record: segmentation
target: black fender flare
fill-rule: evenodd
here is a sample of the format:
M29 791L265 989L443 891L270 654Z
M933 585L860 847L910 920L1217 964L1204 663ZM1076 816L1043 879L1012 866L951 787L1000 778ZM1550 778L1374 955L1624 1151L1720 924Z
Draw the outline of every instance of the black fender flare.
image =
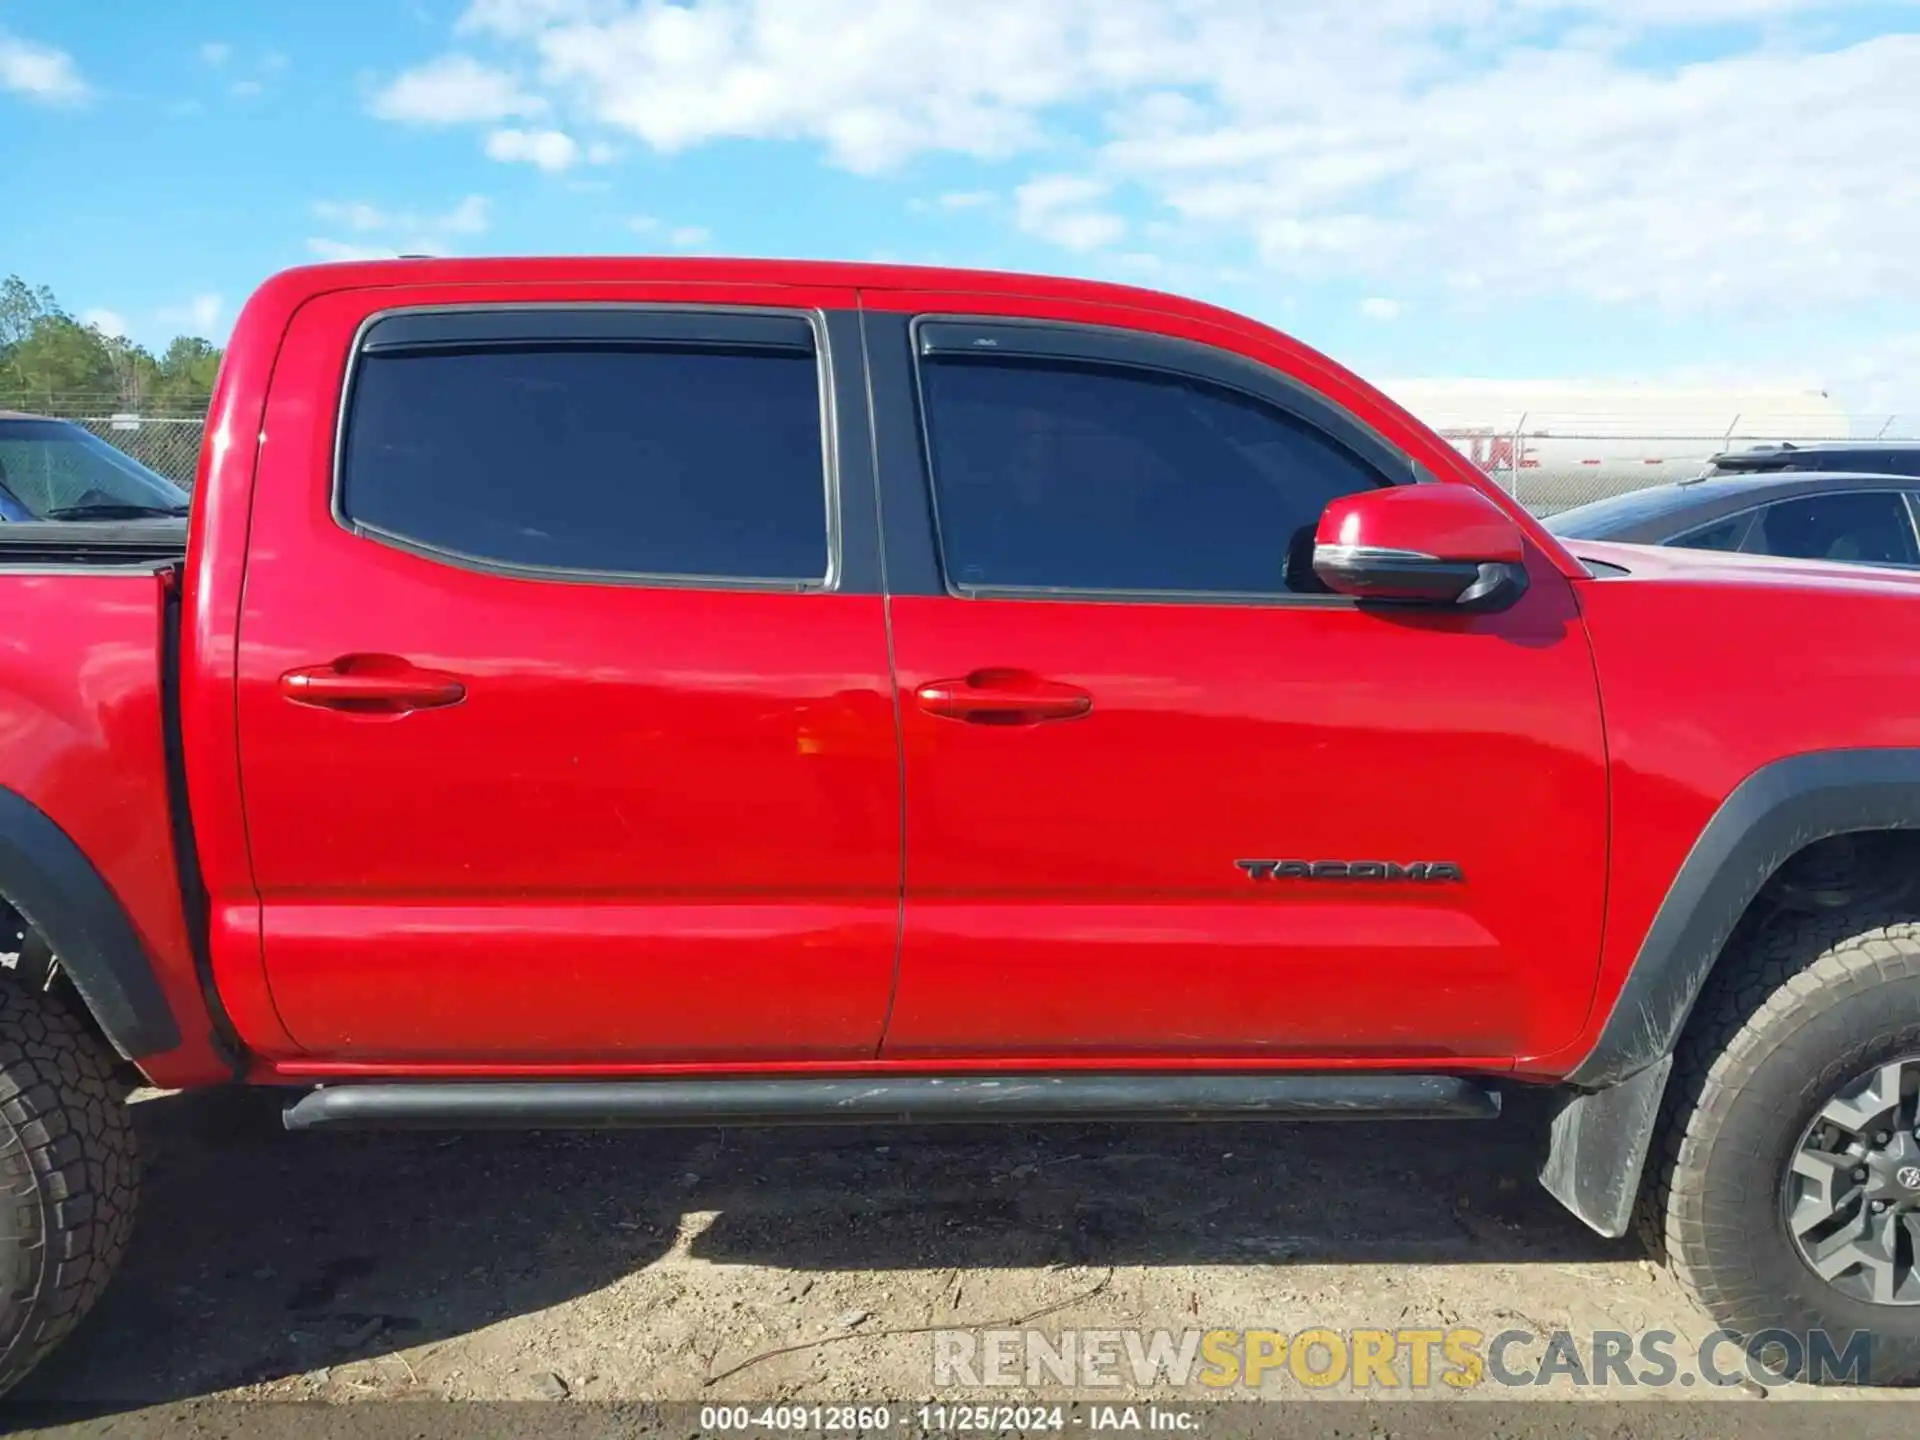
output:
M179 1046L180 1032L145 949L122 903L75 841L36 805L15 791L0 786L0 895L44 937L64 973L114 1048L129 1061Z
M1566 1078L1541 1174L1545 1186L1587 1223L1608 1236L1624 1234L1639 1185L1673 1053L1705 983L1743 913L1780 866L1807 845L1842 833L1920 828L1920 748L1875 748L1809 752L1781 759L1753 772L1727 796L1704 827L1668 889L1595 1045Z
M1817 751L1785 758L1756 770L1725 799L1699 835L1666 894L1596 1044L1566 1080L1577 1087L1597 1090L1624 1080L1672 1052L1709 974L1747 906L1786 860L1810 843L1848 832L1920 828L1920 748Z

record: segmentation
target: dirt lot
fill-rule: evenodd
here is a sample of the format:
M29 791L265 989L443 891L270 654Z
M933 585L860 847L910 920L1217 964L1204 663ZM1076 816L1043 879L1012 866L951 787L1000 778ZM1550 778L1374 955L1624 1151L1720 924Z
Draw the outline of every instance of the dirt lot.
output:
M1037 1328L1475 1326L1487 1332L1667 1328L1698 1340L1712 1328L1635 1244L1594 1238L1534 1186L1529 1165L1539 1117L1522 1106L1495 1124L1274 1125L490 1135L284 1135L261 1097L214 1095L148 1098L135 1108L150 1170L134 1253L90 1323L26 1385L24 1398L122 1406L208 1396L349 1399L917 1399L931 1395L932 1337L902 1328L994 1326L1053 1307Z

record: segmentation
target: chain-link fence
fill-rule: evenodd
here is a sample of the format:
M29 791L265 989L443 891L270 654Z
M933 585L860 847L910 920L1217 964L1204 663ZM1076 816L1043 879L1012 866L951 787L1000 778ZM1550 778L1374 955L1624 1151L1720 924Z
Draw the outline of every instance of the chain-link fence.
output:
M106 417L74 417L76 422L152 469L190 491L194 485L202 439L203 417L110 416Z
M1535 514L1546 516L1595 499L1697 475L1713 454L1788 440L1920 439L1920 415L1829 416L1814 424L1775 417L1772 423L1698 425L1659 435L1637 433L1632 419L1597 415L1549 425L1477 426L1445 414L1425 417L1483 472ZM73 420L182 486L192 488L198 463L206 401L178 400L135 409L86 396L0 396L0 407Z

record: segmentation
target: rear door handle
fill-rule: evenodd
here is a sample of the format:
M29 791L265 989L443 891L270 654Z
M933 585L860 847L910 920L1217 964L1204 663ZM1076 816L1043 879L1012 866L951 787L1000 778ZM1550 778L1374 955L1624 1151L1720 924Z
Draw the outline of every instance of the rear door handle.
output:
M1085 690L1060 682L1047 680L1022 670L978 670L962 678L929 682L917 688L916 697L922 709L936 716L979 724L1018 725L1079 718L1091 712L1092 698Z
M467 695L464 684L451 675L418 667L398 656L359 654L341 657L329 664L291 670L279 677L279 693L296 703L362 713L395 713L456 705Z

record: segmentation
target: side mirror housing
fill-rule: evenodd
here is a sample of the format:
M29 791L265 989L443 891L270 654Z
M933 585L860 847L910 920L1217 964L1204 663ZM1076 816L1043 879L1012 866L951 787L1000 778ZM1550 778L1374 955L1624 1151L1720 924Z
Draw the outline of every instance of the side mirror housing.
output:
M1336 499L1327 506L1316 529L1312 563L1315 575L1334 592L1362 598L1401 601L1485 611L1505 609L1526 590L1525 543L1520 527L1491 500L1465 484L1435 483L1382 488Z

